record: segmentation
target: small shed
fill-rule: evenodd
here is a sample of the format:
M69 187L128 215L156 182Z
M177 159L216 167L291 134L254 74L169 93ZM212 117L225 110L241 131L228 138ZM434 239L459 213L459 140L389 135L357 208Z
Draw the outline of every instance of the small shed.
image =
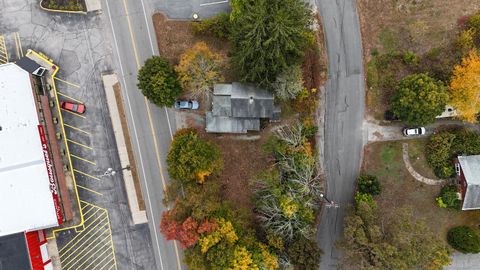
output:
M470 156L458 156L455 164L457 176L461 187L462 198L463 198L462 210L473 210L480 209L480 155L472 155Z

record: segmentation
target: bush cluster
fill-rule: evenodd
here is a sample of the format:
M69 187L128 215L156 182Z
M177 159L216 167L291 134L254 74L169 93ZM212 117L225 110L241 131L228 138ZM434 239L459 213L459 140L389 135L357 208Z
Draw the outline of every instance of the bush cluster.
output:
M460 129L456 130L449 130L440 132L431 136L426 148L427 160L429 164L433 169L436 175L441 178L448 178L454 175L455 171L452 160L456 156L461 154L464 155L475 155L480 154L480 135L472 131L465 129Z
M449 230L447 236L448 243L455 249L463 253L480 253L480 238L476 231L471 228L467 226L458 226L460 227L455 227Z
M454 186L445 186L441 189L440 196L436 199L440 207L445 208L461 209L461 200L458 199L457 190L458 189Z

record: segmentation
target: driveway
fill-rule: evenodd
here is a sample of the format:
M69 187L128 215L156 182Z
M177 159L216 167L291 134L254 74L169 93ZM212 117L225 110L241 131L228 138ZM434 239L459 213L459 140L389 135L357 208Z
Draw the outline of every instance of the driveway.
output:
M317 238L319 244L324 253L322 257L320 269L335 269L340 255L334 244L343 235L343 221L347 207L353 200L354 185L359 173L363 147L366 140L363 129L364 109L364 83L361 38L355 0L317 0L316 4L322 17L325 31L329 64L329 77L326 87L326 108L325 143L325 170L327 181L327 198L340 204L339 208L323 208Z

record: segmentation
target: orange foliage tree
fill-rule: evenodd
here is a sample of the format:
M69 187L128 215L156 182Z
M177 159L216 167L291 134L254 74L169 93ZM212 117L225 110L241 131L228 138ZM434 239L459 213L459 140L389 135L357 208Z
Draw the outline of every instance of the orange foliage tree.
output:
M187 49L181 57L179 64L175 68L175 69L179 75L180 81L184 89L190 92L192 96L197 97L205 94L212 90L214 84L223 80L222 71L225 60L223 55L212 52L208 47L205 42L197 42L192 49Z
M476 117L480 109L480 55L473 49L466 57L462 59L462 64L455 66L450 86L451 105L455 107L459 113L458 117L463 120L473 123L477 121Z

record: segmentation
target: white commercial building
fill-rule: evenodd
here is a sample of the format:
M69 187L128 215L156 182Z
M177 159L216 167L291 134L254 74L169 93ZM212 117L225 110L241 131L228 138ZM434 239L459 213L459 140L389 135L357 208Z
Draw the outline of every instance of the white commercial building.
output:
M29 73L13 63L8 63L0 66L0 236L21 232L37 230L56 226L61 223L62 218L55 180L54 172L43 127L39 122L37 106L32 88L32 82Z

